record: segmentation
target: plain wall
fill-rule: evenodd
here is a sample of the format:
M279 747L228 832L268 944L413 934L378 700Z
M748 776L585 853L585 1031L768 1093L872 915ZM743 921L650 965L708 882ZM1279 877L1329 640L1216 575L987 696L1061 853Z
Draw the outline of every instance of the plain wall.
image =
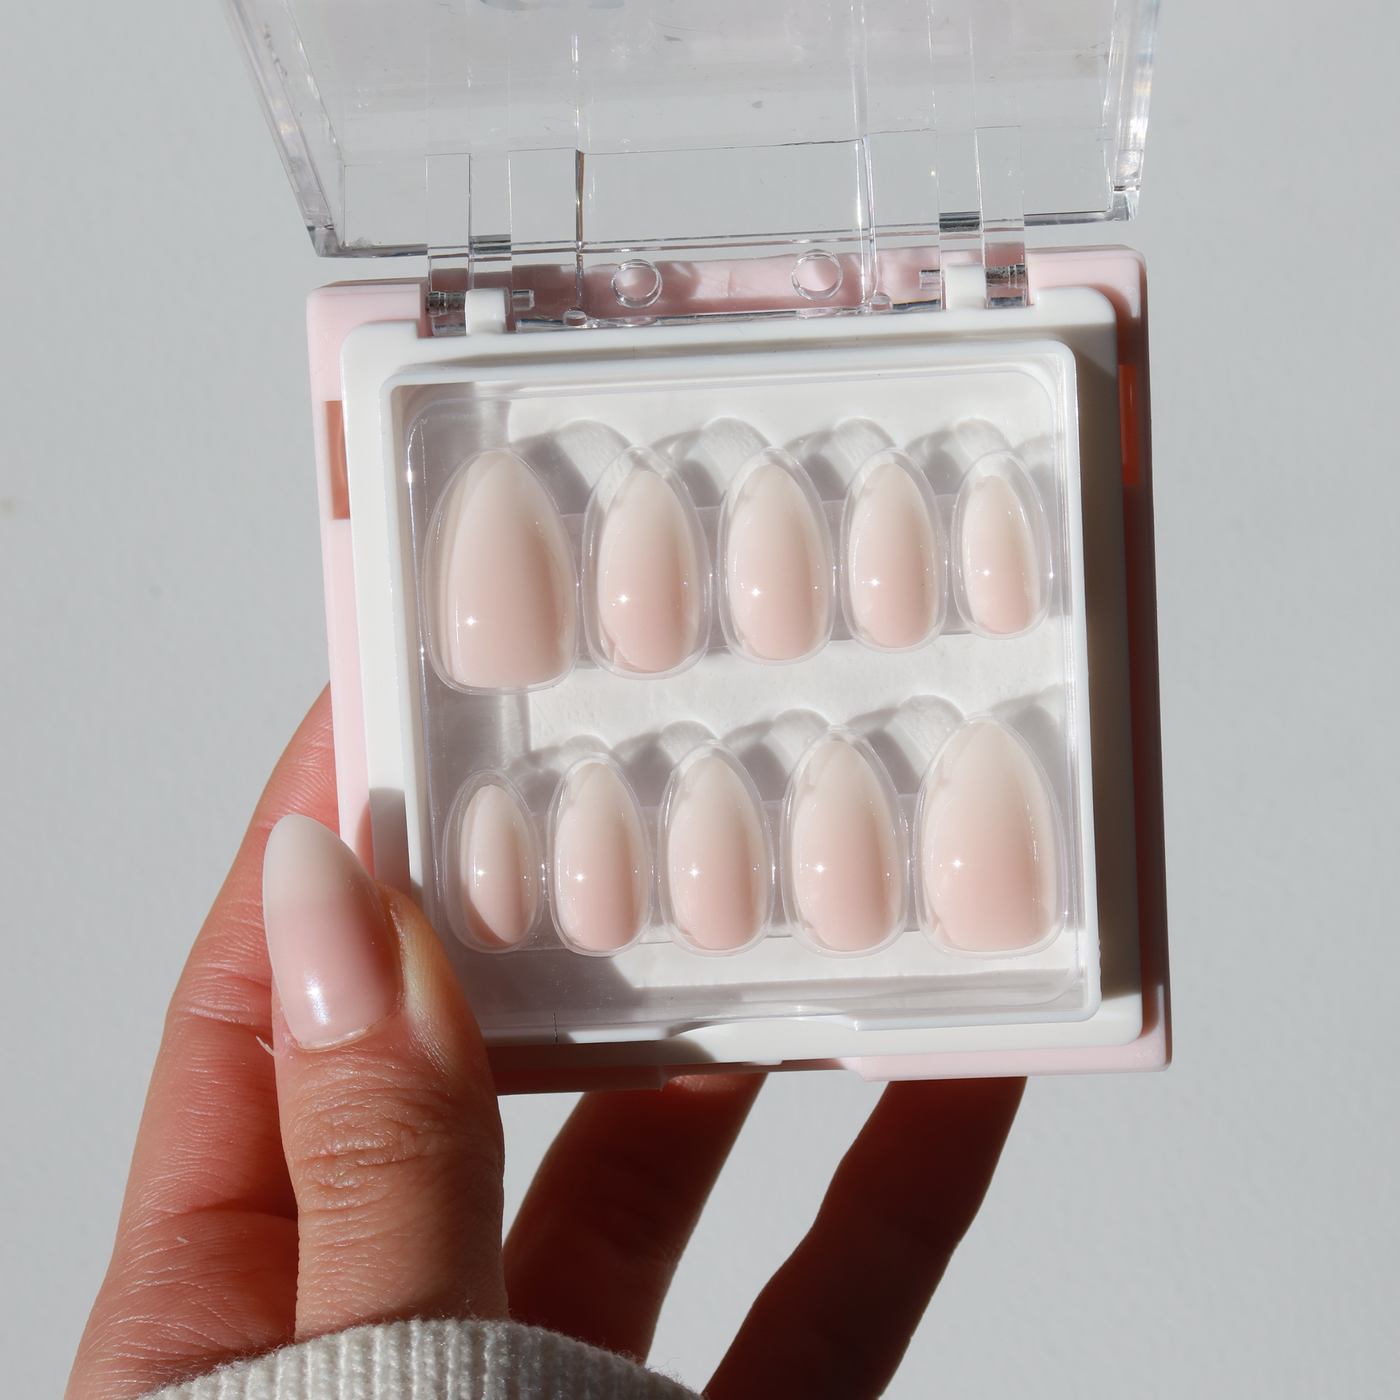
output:
M1314 6L1167 2L1161 20L1141 218L1107 234L1144 249L1149 262L1166 802L1176 1065L1164 1076L1033 1081L983 1212L947 1274L889 1394L900 1396L1377 1396L1395 1387L1397 939L1397 368L1395 8ZM7 1395L57 1395L105 1265L166 1000L273 761L327 676L302 305L311 287L367 270L315 259L219 4L155 0L125 8L81 0L61 8L7 4L0 52L0 989L0 1230ZM702 1385L760 1284L802 1236L830 1172L880 1091L841 1074L778 1076L765 1089L676 1278L652 1360ZM570 1099L507 1102L510 1208Z

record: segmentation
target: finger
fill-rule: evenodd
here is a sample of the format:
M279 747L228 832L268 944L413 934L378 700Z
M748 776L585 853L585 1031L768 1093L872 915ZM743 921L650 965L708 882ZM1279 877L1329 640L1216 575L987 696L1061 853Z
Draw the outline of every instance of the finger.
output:
M292 1336L295 1292L295 1207L280 1140L270 1040L270 975L260 906L263 847L274 823L288 811L335 823L336 805L329 694L324 690L303 721L268 782L233 864L188 958L171 1003L139 1131L111 1262L80 1344L67 1394L87 1400L117 1400L236 1355L277 1345Z
M410 1317L507 1315L501 1258L503 1143L494 1087L478 1029L438 938L411 900L373 883L348 848L323 826L295 815L278 824L268 843L264 872L265 919L277 997L275 1064L283 1144L296 1202L299 1240L296 1334L304 1338L367 1322Z
M641 1360L646 1356L674 1270L763 1080L761 1074L683 1076L657 1090L593 1093L583 1097L547 1153L529 1189L505 1246L506 1281L513 1317Z
M891 1084L835 1174L811 1230L759 1296L705 1392L713 1400L738 1400L782 1394L801 1395L807 1400L855 1400L884 1392L953 1252L973 1220L989 1184L1024 1088L1024 1080L970 1080Z

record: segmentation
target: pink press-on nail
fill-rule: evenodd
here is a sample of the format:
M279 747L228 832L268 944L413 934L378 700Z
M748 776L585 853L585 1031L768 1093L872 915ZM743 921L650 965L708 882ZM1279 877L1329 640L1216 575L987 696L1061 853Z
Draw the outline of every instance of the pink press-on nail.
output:
M569 540L555 503L533 471L512 453L496 450L481 453L456 475L435 510L425 565L424 594L430 610L429 628L434 658L443 678L457 686L472 689L528 689L557 680L573 665L577 627L574 568Z
M475 790L452 831L448 860L453 870L460 923L475 942L492 951L516 946L530 934L539 913L541 860L533 822L517 796L499 782L485 780Z
M574 767L561 784L553 815L552 874L555 919L561 935L580 950L602 954L620 949L639 935L650 916L652 869L650 850L639 805L625 779L609 761L588 758Z
M772 904L772 859L767 825L752 785L722 749L708 746L680 765L665 805L666 819L662 859L671 919L683 938L707 951L731 951L753 942L768 925Z
M978 953L1019 953L1042 943L1059 930L1064 918L1060 826L1055 804L1039 765L1021 739L1000 723L984 719L970 721L955 732L929 767L920 799L919 838L923 894L922 922L935 938L956 950Z
M786 842L789 888L797 920L809 937L822 948L838 952L863 952L881 945L904 926L907 903L907 871L902 822L891 786L864 744L838 733L819 739L802 758L791 780L787 799Z
M320 1048L352 1038L394 1011L400 992L397 940L387 921L379 892L352 852L334 833L308 817L293 814L283 817L270 832L263 864L263 909L269 956L288 1031L299 1047Z
M932 495L905 454L887 450L877 455L853 479L848 497L844 528L848 619L856 636L873 647L891 650L909 649L933 637L943 621L945 602L945 551L942 527Z
M831 633L833 557L830 535L820 501L800 465L782 450L764 449L737 477L724 501L722 531L729 639L742 651L761 661L795 661L809 656L823 645Z
M975 465L961 487L956 515L962 600L972 628L990 636L1015 636L1028 630L1040 621L1046 610L1048 583L1042 547L1046 529L1043 510L1030 479L1015 458L999 452Z
M598 635L604 659L621 670L647 674L672 672L696 653L706 616L708 563L694 513L654 453L635 449L627 454L624 477L604 512L594 565Z

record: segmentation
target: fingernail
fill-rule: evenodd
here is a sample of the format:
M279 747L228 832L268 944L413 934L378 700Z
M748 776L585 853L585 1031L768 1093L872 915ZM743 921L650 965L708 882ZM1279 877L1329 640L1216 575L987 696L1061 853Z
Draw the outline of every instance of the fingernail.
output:
M263 866L263 908L270 962L289 1035L302 1048L320 1048L356 1037L393 1011L400 997L397 940L388 924L378 890L349 848L325 827L303 815L287 815L270 832Z

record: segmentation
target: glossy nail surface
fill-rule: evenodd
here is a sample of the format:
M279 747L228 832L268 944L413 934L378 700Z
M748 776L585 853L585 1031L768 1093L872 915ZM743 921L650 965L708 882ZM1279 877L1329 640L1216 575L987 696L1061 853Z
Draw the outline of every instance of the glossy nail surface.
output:
M789 802L787 855L796 916L809 935L821 946L838 952L863 951L883 942L904 924L907 895L907 877L898 816L887 789L864 752L853 744L837 737L821 740L806 756L793 778Z
M641 811L629 787L611 764L589 760L574 768L565 781L554 816L553 857L554 912L560 931L567 940L589 952L607 952L621 948L638 935L649 917L652 874L650 852Z
M608 507L599 539L596 566L596 608L604 655L618 667L641 673L669 672L679 666L697 650L705 589L691 521L670 482L656 471L636 470L627 475Z
M1043 607L1045 586L1034 527L1019 496L1002 476L987 473L970 485L961 512L961 567L965 599L971 615L968 620L983 631L996 635L1012 635L1025 631L1038 619Z
M577 629L573 560L569 540L554 501L531 469L512 453L494 451L481 454L452 483L437 510L434 548L425 585L433 616L434 655L446 679L460 686L484 689L524 689L550 682L568 670L574 659Z
M751 942L768 922L772 898L772 864L764 816L748 786L724 758L711 750L689 762L679 774L667 810L668 815L664 858L672 919L684 937L706 950L731 950Z
M851 625L857 635L874 646L887 649L906 649L927 640L942 620L944 604L944 555L941 530L933 519L924 493L901 462L887 460L878 463L856 479L846 521L846 565Z
M474 940L490 948L512 947L525 940L534 925L539 911L541 861L533 824L517 798L500 784L486 782L475 790L457 827L456 876L461 921Z
M832 616L830 539L825 522L792 472L773 461L762 461L743 478L728 509L725 561L728 610L733 636L740 648L758 659L774 661L797 660L820 648L830 633Z
M1010 952L1035 946L1057 930L1063 918L1059 825L1053 800L1037 764L1019 740L999 723L983 720L968 723L952 737L929 770L922 795L919 839L925 920L952 947L980 953Z
M263 866L263 910L270 962L289 1036L302 1048L322 1048L357 1036L391 1013L398 1003L400 984L397 939L390 926L377 888L349 848L332 832L306 816L290 815L281 818L268 837Z

